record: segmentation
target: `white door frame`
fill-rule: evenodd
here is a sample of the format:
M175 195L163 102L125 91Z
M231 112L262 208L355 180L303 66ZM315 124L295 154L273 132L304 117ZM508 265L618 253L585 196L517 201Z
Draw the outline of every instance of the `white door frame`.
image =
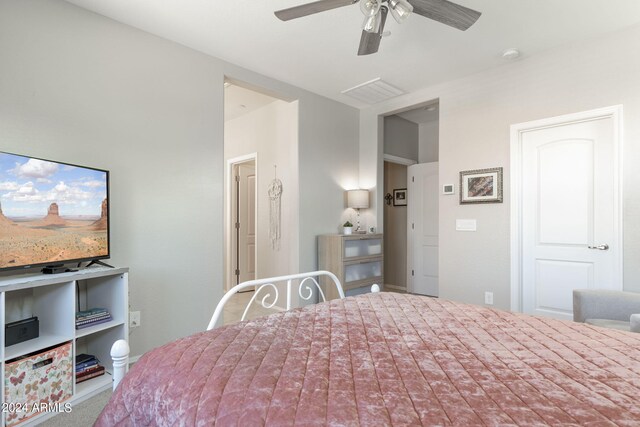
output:
M511 126L510 146L511 150L510 168L511 224L511 311L522 312L522 186L522 153L523 135L528 132L569 124L607 118L612 118L614 133L613 138L614 150L614 163L613 168L615 177L614 182L614 247L619 248L618 257L615 261L613 285L618 289L623 290L623 229L622 156L623 132L622 122L623 116L623 108L621 104L609 107L517 124Z
M398 156L387 154L383 154L383 161L407 166L413 165L418 163L418 162L412 159L410 159Z
M248 162L252 160L255 162L256 180L255 205L257 212L258 206L258 152L245 155L226 160L226 176L227 184L225 190L225 209L224 234L226 243L225 246L225 257L226 263L225 267L226 275L224 282L224 291L228 290L233 286L229 286L231 278L235 276L233 272L232 239L231 234L234 228L231 226L232 218L232 198L231 196L235 182L233 174L235 165ZM258 216L256 211L255 219L256 221L255 227L256 233L255 240L255 257L256 265L255 267L256 277L258 277L258 235L257 220Z

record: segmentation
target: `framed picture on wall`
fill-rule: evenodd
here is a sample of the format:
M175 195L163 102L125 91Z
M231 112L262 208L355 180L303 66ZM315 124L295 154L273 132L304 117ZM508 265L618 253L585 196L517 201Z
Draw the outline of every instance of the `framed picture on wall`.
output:
M407 206L407 189L405 188L403 189L394 189L393 192L393 205L396 206Z
M503 203L503 167L464 171L460 172L460 204L481 203Z

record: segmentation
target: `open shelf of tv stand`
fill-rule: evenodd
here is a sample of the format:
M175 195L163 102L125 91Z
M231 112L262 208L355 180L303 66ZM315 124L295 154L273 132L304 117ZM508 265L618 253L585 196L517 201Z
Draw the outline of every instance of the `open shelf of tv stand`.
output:
M76 338L81 338L95 333L122 325L125 322L121 321L113 320L112 321L96 325L96 326L89 327L82 329L78 329L76 332Z
M76 271L56 274L29 273L12 276L0 277L0 291L5 292L19 289L30 288L80 280L86 280L101 277L128 273L128 268L114 268L93 266L88 268L81 268Z
M42 349L58 345L68 341L71 341L73 338L69 336L59 335L46 335L6 347L5 348L4 362L5 361L13 359L32 353L36 352Z
M80 400L84 400L94 395L98 392L106 390L112 387L112 375L111 370L106 371L104 375L94 378L88 380L75 385L75 389L74 398Z
M111 387L112 382L110 349L112 344L119 339L128 339L128 268L113 268L93 266L76 271L57 274L24 274L0 277L0 356L0 375L4 390L0 393L2 404L18 401L15 393L7 396L6 365L17 358L38 353L53 346L71 343L71 356L73 361L77 354L85 353L95 355L106 369L104 375L75 384L75 373L72 365L69 380L72 392L69 402L73 405ZM27 318L38 316L40 328L38 337L9 346L5 345L4 324ZM75 314L79 305L81 310L99 307L107 308L112 317L111 321L79 329L75 328ZM35 425L56 414L42 413L16 425L20 427ZM7 426L8 415L2 413L0 427Z

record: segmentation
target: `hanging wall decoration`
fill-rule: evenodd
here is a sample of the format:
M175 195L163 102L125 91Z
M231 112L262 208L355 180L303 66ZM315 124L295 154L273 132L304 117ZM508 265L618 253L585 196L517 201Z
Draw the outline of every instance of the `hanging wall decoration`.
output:
M271 243L272 249L279 250L281 233L280 229L281 225L281 197L283 189L281 181L277 177L277 166L274 164L274 178L271 182L268 188L268 194L270 201L270 217L269 236Z

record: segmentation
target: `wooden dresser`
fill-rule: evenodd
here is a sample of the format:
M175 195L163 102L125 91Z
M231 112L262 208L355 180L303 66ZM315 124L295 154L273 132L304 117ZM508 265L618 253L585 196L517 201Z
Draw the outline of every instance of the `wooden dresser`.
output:
M331 234L329 235L319 235L318 240L318 264L319 270L326 270L335 274L340 281L347 296L367 292L372 284L378 284L382 289L383 285L383 234L359 234L345 235ZM327 300L339 297L335 287L321 281Z

